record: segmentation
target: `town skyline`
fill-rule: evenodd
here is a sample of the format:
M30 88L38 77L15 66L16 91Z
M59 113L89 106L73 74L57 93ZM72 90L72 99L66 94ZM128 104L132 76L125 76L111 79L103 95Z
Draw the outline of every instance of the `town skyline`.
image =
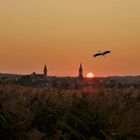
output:
M55 72L52 76L51 73L53 72L48 71L48 68L46 64L44 66L42 70L37 72L36 70L35 72L35 70L29 73L15 73L7 72L9 73L1 72L0 73L1 75L5 74L18 75L46 75L48 78L48 76L51 77L49 76L54 77L76 77L83 78L81 77L85 78L89 78L100 77L114 77L119 76L123 77L121 76L127 76L125 77L130 76L140 76L140 74L130 75L113 75L101 76L97 76L92 72L90 71L86 73L84 70L83 65L81 62L79 65L79 69L78 67L76 71L75 69L75 73L74 75L68 74L70 75L56 75Z
M32 73L25 73L20 75L35 75L38 76L36 75L45 77L52 76L58 76L56 75L50 75L48 69L49 68L45 65L47 64L45 64L41 72L37 73L36 71L32 71ZM87 76L84 76L83 70L83 66L81 62L79 65L79 68L77 70L77 75L76 73L75 77L79 77L81 79ZM0 73L1 74L7 74L5 73ZM15 74L20 74L18 73L12 73ZM6 73L9 74L13 74L11 73ZM71 77L71 75L66 75L69 76ZM88 74L88 73L87 72L87 74ZM90 74L91 74L91 73L90 72Z

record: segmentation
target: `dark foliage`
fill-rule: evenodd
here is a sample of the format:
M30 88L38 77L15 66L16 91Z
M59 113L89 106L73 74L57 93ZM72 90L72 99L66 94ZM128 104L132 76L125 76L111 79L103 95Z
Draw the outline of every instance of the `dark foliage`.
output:
M78 90L58 90L54 88L50 90L44 87L40 88L28 87L12 85L3 85L0 89L0 139L3 140L139 140L140 138L140 89L136 88L135 89L125 88L118 88L114 89L108 88L100 88L96 87L92 91Z

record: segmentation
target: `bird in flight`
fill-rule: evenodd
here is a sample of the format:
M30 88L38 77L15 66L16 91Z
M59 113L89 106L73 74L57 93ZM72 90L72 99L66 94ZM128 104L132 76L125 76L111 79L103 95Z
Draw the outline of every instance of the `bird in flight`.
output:
M104 56L104 58L106 54L111 53L111 51L107 50L109 51L104 51L102 52L100 51L92 56L96 57L99 56Z

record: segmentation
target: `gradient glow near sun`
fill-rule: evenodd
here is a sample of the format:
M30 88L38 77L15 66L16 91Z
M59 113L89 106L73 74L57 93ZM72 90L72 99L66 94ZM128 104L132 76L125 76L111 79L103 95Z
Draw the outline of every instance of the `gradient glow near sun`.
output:
M87 74L87 78L93 78L94 76L95 75L91 72L90 72L88 73Z

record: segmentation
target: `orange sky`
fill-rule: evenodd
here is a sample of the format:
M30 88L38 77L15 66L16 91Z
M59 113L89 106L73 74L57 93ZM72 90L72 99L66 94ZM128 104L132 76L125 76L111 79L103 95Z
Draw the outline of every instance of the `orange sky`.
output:
M44 64L46 64L50 75L64 76L69 75L76 76L80 61L83 63L84 71L84 76L88 72L93 72L95 76L124 75L135 75L140 74L140 4L140 0L68 0L1 0L0 3L0 72L17 73L31 73L34 71L41 74ZM108 49L113 52L106 57L92 58L92 54L100 50L105 50Z

